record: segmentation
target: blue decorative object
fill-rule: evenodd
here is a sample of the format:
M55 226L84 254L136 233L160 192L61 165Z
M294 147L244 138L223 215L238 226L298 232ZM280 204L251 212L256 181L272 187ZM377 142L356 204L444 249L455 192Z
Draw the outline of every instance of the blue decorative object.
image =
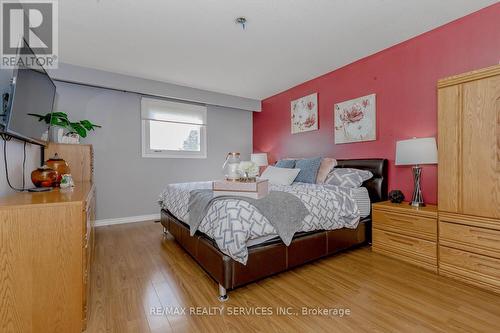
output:
M295 168L301 169L299 173L294 182L312 183L316 183L316 179L317 175L322 160L321 156L317 158L305 159L297 160L295 163Z
M276 164L275 166L279 168L288 168L292 169L294 168L296 164L296 160L288 159L284 160L279 160Z

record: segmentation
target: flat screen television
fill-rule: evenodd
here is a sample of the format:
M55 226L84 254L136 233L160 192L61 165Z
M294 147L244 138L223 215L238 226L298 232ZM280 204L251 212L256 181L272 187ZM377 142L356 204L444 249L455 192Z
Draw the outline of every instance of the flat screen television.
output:
M56 90L56 86L43 67L37 64L26 64L26 62L18 61L18 66L14 70L11 85L11 90L3 132L8 135L24 141L40 145L45 145L48 139L42 139L43 134L49 129L50 125L44 121L40 121L35 117L29 115L30 113L43 114L52 113ZM18 55L18 59L26 58L31 56L36 57L24 40L22 47L26 48L20 58L21 52Z

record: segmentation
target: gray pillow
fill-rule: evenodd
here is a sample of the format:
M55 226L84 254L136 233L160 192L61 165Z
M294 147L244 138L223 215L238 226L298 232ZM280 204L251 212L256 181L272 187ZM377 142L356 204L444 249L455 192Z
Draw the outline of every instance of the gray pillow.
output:
M357 188L362 186L363 182L373 177L373 175L370 171L350 168L334 168L327 177L325 184L333 185L337 186L353 188Z
M282 168L289 168L293 169L295 167L296 161L294 160L287 159L285 160L280 160L276 163L275 167Z
M322 160L321 156L317 158L296 160L295 164L295 168L301 169L299 173L295 180L295 182L311 183L315 184L317 175Z

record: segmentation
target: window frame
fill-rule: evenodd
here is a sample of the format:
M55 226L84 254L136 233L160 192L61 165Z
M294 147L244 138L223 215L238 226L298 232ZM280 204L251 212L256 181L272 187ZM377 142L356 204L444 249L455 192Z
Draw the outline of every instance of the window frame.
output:
M147 97L141 97L141 142L142 158L175 158L198 159L207 159L207 119L207 112L206 107L202 112L205 120L204 124L196 124L187 122L167 121L148 119L144 119L142 115L144 106L143 100ZM200 126L200 151L167 150L156 150L150 149L150 121L163 122L174 124L188 124ZM158 98L157 99L148 97L146 98L150 100L163 101L171 103L173 101L168 101ZM172 103L185 104L189 105L191 103L185 103L176 101Z

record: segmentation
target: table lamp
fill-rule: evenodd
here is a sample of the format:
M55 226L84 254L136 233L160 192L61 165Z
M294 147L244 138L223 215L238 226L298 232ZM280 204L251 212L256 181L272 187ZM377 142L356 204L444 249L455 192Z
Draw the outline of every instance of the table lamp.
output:
M428 138L415 138L407 140L397 141L396 146L396 158L395 165L413 165L414 189L410 205L417 207L421 207L425 206L421 189L421 179L422 169L420 165L425 164L437 164L438 160L436 141L434 137Z

